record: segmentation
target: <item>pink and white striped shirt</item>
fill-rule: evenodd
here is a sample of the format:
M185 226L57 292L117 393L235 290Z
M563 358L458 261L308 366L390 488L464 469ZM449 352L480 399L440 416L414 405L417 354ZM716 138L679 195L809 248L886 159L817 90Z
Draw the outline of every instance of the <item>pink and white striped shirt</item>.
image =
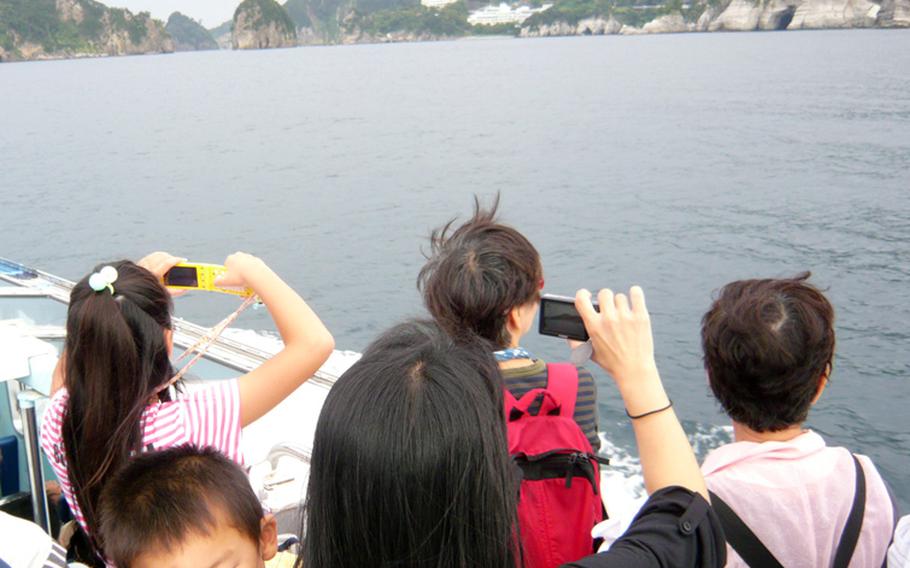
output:
M186 394L172 402L150 404L141 415L140 424L143 434L143 451L158 450L189 444L198 447L213 447L241 465L243 461L240 445L241 434L239 389L237 379L215 382ZM44 415L41 434L41 445L60 483L64 495L77 521L88 534L88 530L82 513L73 493L68 475L65 450L62 435L62 418L69 398L65 387L53 395Z

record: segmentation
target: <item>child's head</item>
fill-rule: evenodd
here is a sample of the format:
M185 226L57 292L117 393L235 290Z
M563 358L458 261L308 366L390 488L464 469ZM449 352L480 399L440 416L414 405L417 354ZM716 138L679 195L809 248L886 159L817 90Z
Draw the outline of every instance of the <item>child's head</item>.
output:
M169 566L189 567L212 566L260 567L277 552L277 525L272 515L265 516L245 474L239 466L215 450L184 446L163 451L138 455L110 480L103 490L99 508L101 540L105 556L119 568Z
M141 447L139 419L149 400L171 376L172 370L170 362L172 301L167 291L153 274L129 261L118 261L99 266L73 286L67 318L67 333L64 355L64 379L69 398L62 428L69 476L82 512L92 534L96 531L96 504L104 481L126 461L130 454Z
M818 398L829 374L835 346L834 317L833 307L821 291L807 282L810 274L805 273L793 278L736 281L725 285L702 320L702 340L705 364L711 388L727 414L734 420L757 432L779 431L806 421L811 404Z
M142 391L147 395L170 377L169 342L171 324L172 301L169 293L152 273L130 261L123 260L100 265L74 285L71 294L67 320L66 359L66 377L68 389L84 391L99 382L107 383L114 379ZM115 279L108 286L96 291L89 282L110 268L114 269Z
M418 285L422 290L426 306L432 315L449 334L459 338L467 333L475 334L491 342L498 348L507 347L531 325L538 301L543 277L539 254L527 238L513 228L495 221L498 197L489 210L483 210L476 198L474 216L450 233L454 220L431 234L431 255L419 274Z
M324 402L315 434L304 520L302 562L303 567L375 566L496 567L515 566L514 533L517 489L506 441L501 382L497 365L485 347L457 345L433 322L414 321L389 329L366 349L361 359L340 377Z

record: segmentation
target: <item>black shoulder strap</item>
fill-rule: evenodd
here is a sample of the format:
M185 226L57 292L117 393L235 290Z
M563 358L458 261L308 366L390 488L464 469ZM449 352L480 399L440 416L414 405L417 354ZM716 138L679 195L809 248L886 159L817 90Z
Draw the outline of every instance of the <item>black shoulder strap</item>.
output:
M720 521L727 541L742 559L752 568L784 568L781 564L731 508L719 497L714 493L709 491L712 506Z
M853 503L834 557L833 568L847 568L855 550L861 530L865 511L866 493L866 483L863 468L855 455L851 454L854 461L856 473L855 478L855 490Z

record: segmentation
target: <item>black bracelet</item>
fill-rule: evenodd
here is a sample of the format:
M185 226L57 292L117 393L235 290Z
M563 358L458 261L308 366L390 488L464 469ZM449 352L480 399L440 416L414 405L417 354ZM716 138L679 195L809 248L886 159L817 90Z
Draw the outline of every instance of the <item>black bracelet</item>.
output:
M666 406L634 416L629 413L627 409L625 410L627 415L630 419L639 419L651 415L662 412L666 410L672 408L673 404L672 400L668 398L669 402Z

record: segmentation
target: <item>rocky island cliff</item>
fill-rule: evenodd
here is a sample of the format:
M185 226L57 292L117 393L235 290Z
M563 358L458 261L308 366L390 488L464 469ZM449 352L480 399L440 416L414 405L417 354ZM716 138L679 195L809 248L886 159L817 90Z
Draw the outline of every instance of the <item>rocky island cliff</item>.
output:
M273 0L244 0L236 9L233 20L231 44L234 49L255 49L289 47L297 45L297 30L295 24L283 7Z
M0 0L0 61L10 61L173 52L174 44L161 22L155 20L147 13L132 14L129 10L110 8L93 0Z
M689 32L910 27L910 0L692 0L687 4L679 0L521 0L533 7L552 2L552 7L534 15L519 25L510 24L495 26L472 25L467 22L469 13L488 4L486 0L460 0L440 8L428 8L413 0L287 0L283 7L295 27L298 45L363 43L438 40L480 35L512 35L520 37L583 35L682 33ZM227 22L212 32L221 34L219 41L223 47L227 42L230 26ZM274 39L267 42L245 41L254 47L274 46ZM283 47L291 39L286 37L278 43ZM276 29L265 33L270 38L274 37Z
M174 12L170 16L165 27L168 34L172 37L176 51L190 51L219 49L218 45L208 30L204 28L201 24L179 12Z
M565 3L557 2L552 9L529 18L521 27L519 33L520 37L536 37L574 35L641 34L728 31L755 31L860 28L910 28L910 0L729 0L718 2L710 1L683 5L677 1L656 7L652 5L611 6L605 9L602 4L588 6L587 10L577 6L585 2L573 3L572 9L564 9Z
M242 0L235 10L234 18L209 32L193 20L178 13L172 14L166 26L145 12L134 14L127 10L108 7L94 0L0 0L0 61L11 61L155 53L216 48L255 49L303 45L425 41L483 35L506 35L532 37L577 35L642 34L730 31L787 30L861 28L910 28L910 0L688 0L608 0L519 0L535 9L534 14L520 24L473 25L467 20L471 12L488 5L487 0L458 0L445 6L429 8L414 0L287 0L283 6L274 0Z

